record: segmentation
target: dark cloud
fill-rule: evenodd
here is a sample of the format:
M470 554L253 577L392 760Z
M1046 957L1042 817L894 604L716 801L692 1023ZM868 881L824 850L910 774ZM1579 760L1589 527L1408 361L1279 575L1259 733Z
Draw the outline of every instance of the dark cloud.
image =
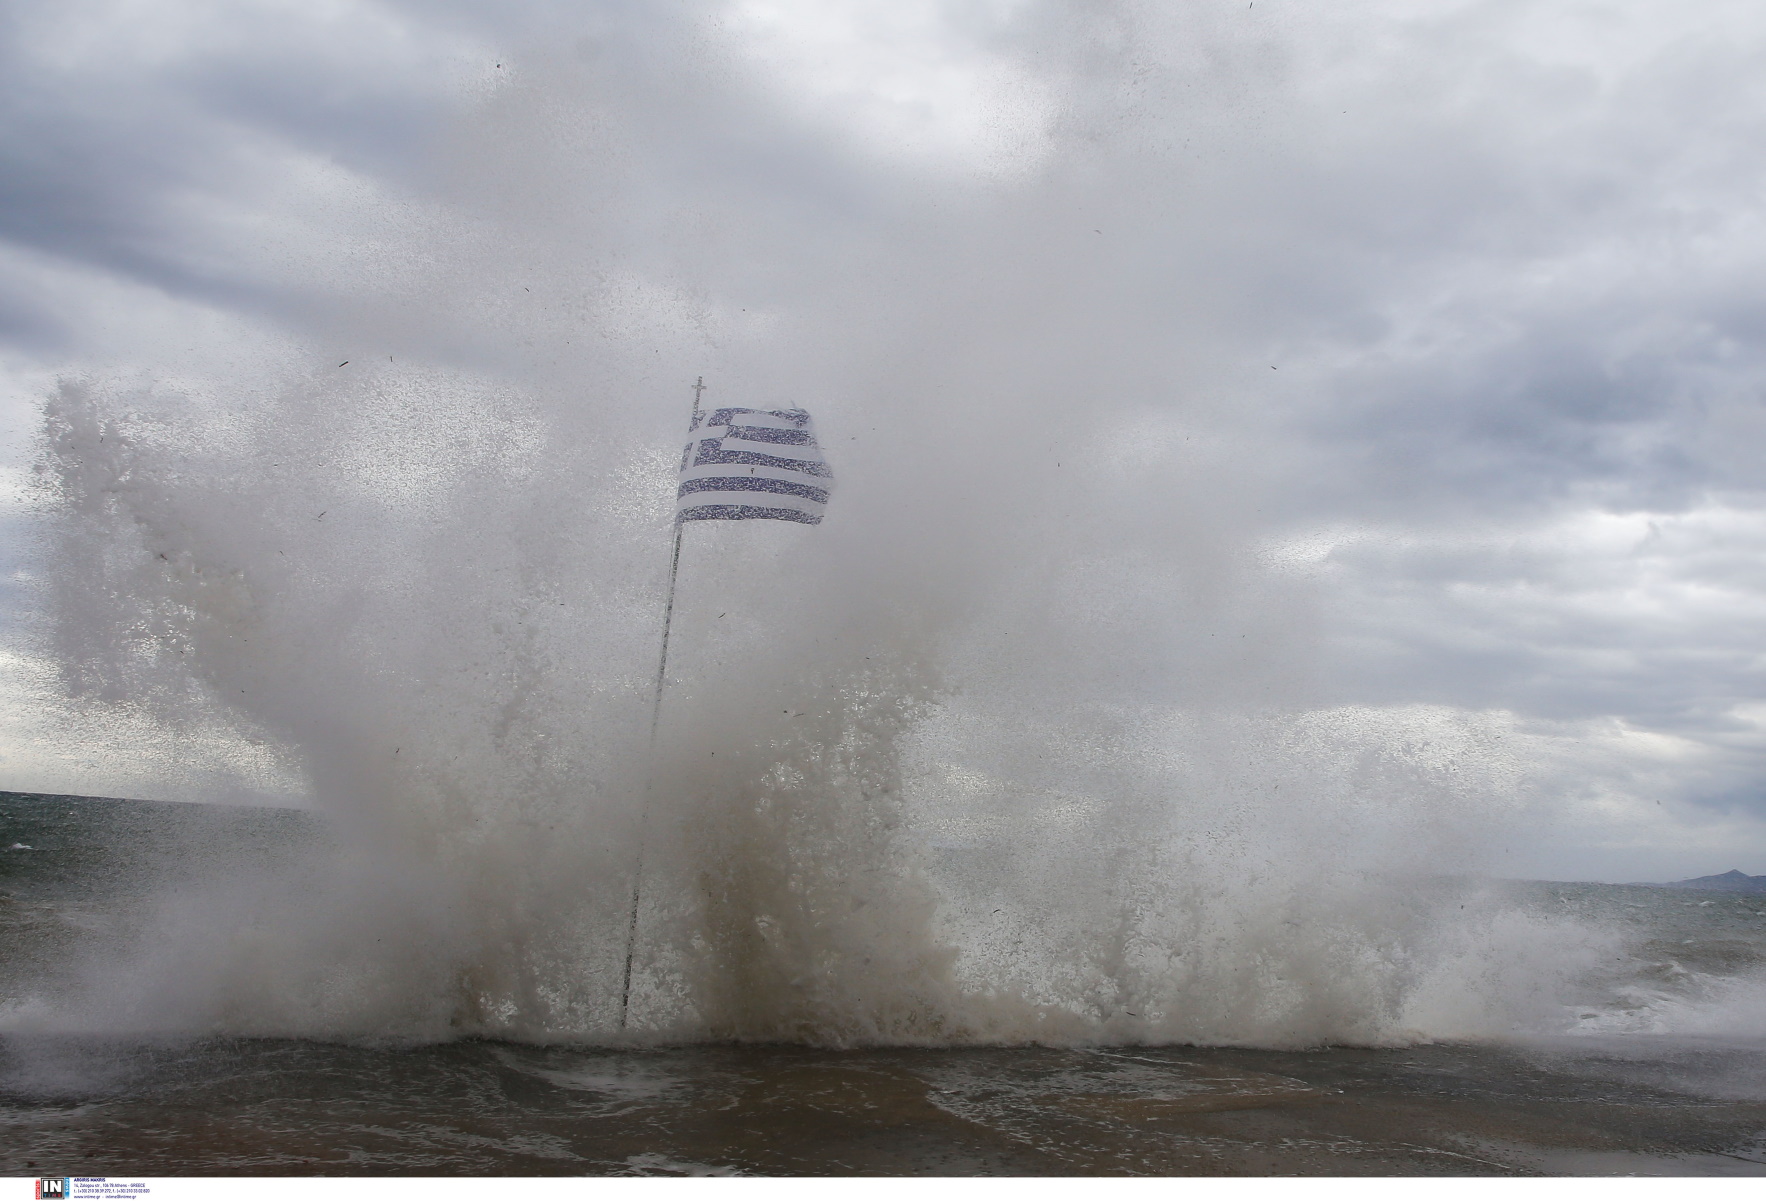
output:
M1029 80L1022 92L1047 108L1012 173L951 166L729 49L734 10L627 4L366 4L307 16L242 8L129 44L123 9L17 6L0 49L0 237L14 253L84 280L49 298L29 279L0 287L0 338L28 358L104 365L111 352L91 278L142 287L326 346L361 335L452 361L571 364L584 338L641 340L647 304L687 311L733 374L796 382L743 346L750 309L799 332L861 329L823 368L906 378L949 397L1068 394L1079 411L1098 380L1165 422L1231 445L1267 511L1222 514L1223 526L1336 544L1316 557L1329 699L1345 704L1503 710L1547 724L1615 719L1723 751L1725 768L1684 785L1715 808L1766 818L1756 789L1762 746L1736 713L1766 686L1757 655L1766 543L1757 448L1766 437L1766 235L1757 212L1766 176L1766 24L1744 9L1563 16L1480 3L1437 13L1312 14L1269 6L1019 6L994 19L949 13L939 36ZM446 212L427 237L462 240L475 221L521 227L491 263L426 247L410 233L395 254L364 212L392 204ZM1123 604L1120 625L1176 629L1147 662L1181 677L1183 622ZM301 173L322 168L376 196L358 203ZM1143 546L1155 546L1162 493L1148 503ZM899 369L904 345L939 368ZM533 300L537 279L570 281Z
M261 194L274 159L302 155L327 160L393 187L408 186L428 168L436 126L450 115L448 66L423 39L367 5L351 20L302 19L247 8L202 19L172 9L163 28L124 7L16 6L0 46L0 239L19 248L220 308L283 317L300 301L239 253L240 230L215 225L215 210L275 205ZM20 347L63 348L80 339L41 307L6 321L0 335ZM14 297L9 308L27 308L28 297Z

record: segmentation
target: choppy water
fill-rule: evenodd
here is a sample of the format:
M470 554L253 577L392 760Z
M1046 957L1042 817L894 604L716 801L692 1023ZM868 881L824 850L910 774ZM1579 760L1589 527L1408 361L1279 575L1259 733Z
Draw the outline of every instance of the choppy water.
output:
M62 1019L99 980L92 965L139 938L152 897L204 876L266 873L327 840L318 820L297 812L0 795L0 956L6 1023L0 1050L0 1171L105 1173L888 1174L1252 1173L1431 1174L1529 1173L1766 1174L1766 1040L1758 1037L1759 967L1766 962L1766 903L1758 898L1587 884L1509 885L1514 912L1559 914L1612 933L1611 954L1570 981L1555 1026L1492 1040L1299 1050L1142 1045L879 1047L834 1050L786 1044L544 1045L469 1037L427 1044L232 1037L224 1031L144 1034L74 1027Z
M278 1039L156 1044L11 1037L5 1045L2 1170L11 1175L70 1166L97 1174L401 1173L416 1174L1282 1174L1766 1174L1766 1116L1760 1051L1694 1045L1512 1049L1467 1046L1289 1052L1236 1049L882 1049L828 1053L800 1047L720 1045L641 1051L547 1048L477 1041L415 1048L349 1047ZM1703 1091L1698 1081L1745 1088L1746 1098Z

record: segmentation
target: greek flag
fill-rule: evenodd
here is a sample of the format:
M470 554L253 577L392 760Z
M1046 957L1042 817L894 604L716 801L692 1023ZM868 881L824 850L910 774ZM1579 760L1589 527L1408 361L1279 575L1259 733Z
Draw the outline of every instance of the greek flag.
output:
M680 471L676 521L772 519L819 524L834 480L815 438L810 415L802 409L768 410L744 408L721 408L696 413Z

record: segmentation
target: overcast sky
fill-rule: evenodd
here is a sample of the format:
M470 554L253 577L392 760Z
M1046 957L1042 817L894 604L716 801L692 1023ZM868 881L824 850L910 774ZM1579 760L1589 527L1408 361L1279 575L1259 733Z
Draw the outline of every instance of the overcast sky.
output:
M1258 552L1318 598L1319 706L1378 711L1408 732L1467 721L1505 741L1549 818L1515 873L1644 880L1766 866L1765 492L1759 483L1766 424L1766 13L1747 3L1360 3L1316 9L1279 0L1164 6L1040 4L1023 0L625 4L23 0L0 19L0 453L22 488L44 397L63 376L209 382L303 355L351 357L350 315L397 291L374 248L551 190L625 224L629 272L714 295L701 362L744 340L748 297L813 308L807 269L776 285L769 237L822 247L834 272L846 244L882 244L939 205L1069 188L1077 231L1109 259L1074 286L1134 293L1134 314L1109 334L1158 371L1153 318L1202 329L1224 350L1196 383L1269 478ZM19 637L7 661L3 788L175 794L77 746L49 746L30 732L47 683ZM396 350L522 379L515 343L417 313ZM19 492L6 512L9 629L30 627L29 515ZM600 106L627 122L621 170L559 166ZM697 226L645 225L649 196L672 187L699 197ZM1161 303L1149 261L1207 273L1219 286ZM552 139L497 160L484 122ZM696 82L756 98L737 123ZM721 219L694 171L741 195ZM721 264L699 280L683 265L703 253ZM545 161L530 181L510 164Z

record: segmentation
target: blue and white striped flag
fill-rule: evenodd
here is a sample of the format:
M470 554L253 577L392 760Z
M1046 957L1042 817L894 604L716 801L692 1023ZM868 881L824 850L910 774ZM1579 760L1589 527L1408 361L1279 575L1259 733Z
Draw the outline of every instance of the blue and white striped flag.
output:
M772 519L819 524L834 480L817 443L809 414L802 409L774 410L720 408L697 413L681 465L676 521Z

